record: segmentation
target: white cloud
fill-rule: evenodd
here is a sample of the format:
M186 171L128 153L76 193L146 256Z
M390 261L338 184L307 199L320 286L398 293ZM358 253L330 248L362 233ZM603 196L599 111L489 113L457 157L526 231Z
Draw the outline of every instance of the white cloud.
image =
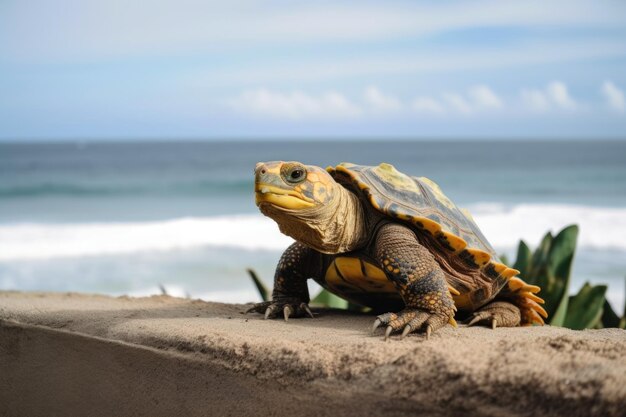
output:
M445 113L444 106L437 100L433 98L425 96L426 97L418 97L414 99L411 106L415 111L419 113L432 114L441 114Z
M470 104L462 95L454 93L444 93L443 97L447 104L454 110L460 113L465 114L469 114L473 112L472 106Z
M406 107L399 98L382 92L379 88L372 86L366 88L361 101L349 98L341 93L334 91L318 95L309 94L299 91L285 93L262 88L245 92L229 102L232 107L242 112L254 115L288 119L348 119L370 113L378 113L387 115L400 114L408 107L419 115L451 115L474 116L500 112L507 107L506 101L487 85L481 84L468 88L465 92L449 91L438 96L424 95L415 97ZM523 89L520 94L523 107L513 109L521 114L524 110L543 113L557 110L568 111L584 109L584 104L580 103L571 96L565 83L559 80L548 83L543 89ZM602 86L602 92L611 108L620 112L626 112L626 99L623 91L609 81L605 81Z
M488 87L484 85L473 86L469 91L469 95L472 99L474 103L477 107L488 109L498 109L503 107L503 103L501 99Z
M402 108L402 103L396 97L382 93L377 87L371 86L365 90L364 98L366 103L373 111L377 112L386 113L398 111Z
M570 96L566 84L560 81L553 81L547 85L545 89L525 89L521 91L520 95L523 102L530 110L538 112L545 112L552 109L569 110L576 110L579 106L577 102Z
M559 107L566 110L572 110L576 108L577 104L569 95L567 87L563 82L555 81L550 83L547 87L547 91L548 95L553 102Z
M228 103L238 111L255 115L294 120L307 118L328 119L357 117L362 110L341 94L336 92L330 92L317 96L311 95L298 91L285 93L262 89L247 91Z
M445 93L442 95L445 106L440 106L441 110L440 113L447 112L454 112L466 115L502 109L504 106L504 102L492 89L485 85L477 85L468 89L466 95L450 92ZM419 110L424 110L426 106L430 103L430 107L438 103L436 100L428 97L429 98L421 98L420 102L421 106L416 107L414 104L414 109Z
M626 102L623 91L610 81L605 81L602 86L601 90L608 104L611 109L622 113L626 111Z
M523 102L530 110L538 112L547 112L550 108L550 104L547 95L542 91L534 89L523 89L520 94Z

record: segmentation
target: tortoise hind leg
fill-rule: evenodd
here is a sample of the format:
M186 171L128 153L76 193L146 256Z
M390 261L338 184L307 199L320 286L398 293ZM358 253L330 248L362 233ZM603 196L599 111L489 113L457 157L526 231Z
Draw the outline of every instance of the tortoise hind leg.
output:
M471 326L479 324L486 324L494 329L498 326L503 327L518 327L522 321L522 314L520 308L508 301L494 301L484 306L472 314L466 321L468 326Z
M467 321L469 326L480 323L488 323L493 329L497 326L506 327L524 326L536 324L541 325L545 324L543 318L547 318L547 313L540 305L545 301L536 295L540 288L526 283L518 277L510 278L505 286L494 302L489 303L472 314Z

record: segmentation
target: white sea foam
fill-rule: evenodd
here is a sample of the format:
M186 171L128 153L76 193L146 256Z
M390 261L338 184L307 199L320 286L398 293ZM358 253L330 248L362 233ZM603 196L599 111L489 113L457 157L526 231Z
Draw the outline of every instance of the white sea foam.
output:
M241 303L258 302L262 301L259 294L255 289L251 287L243 289L214 291L190 294L180 285L167 284L162 286L165 290L167 294L174 297L200 299L205 301L209 301L225 303ZM128 292L125 295L132 297L146 297L154 295L160 295L163 293L161 288L157 286L152 286L147 288ZM114 294L118 296L123 294Z
M148 251L164 251L181 250L204 246L233 247L249 250L282 250L293 240L281 234L274 222L260 215L247 215L204 218L186 218L154 222L47 224L33 224L29 223L0 225L0 260L49 259L53 258L121 254Z
M240 248L246 250L282 250L293 240L282 235L274 222L260 215L234 215L205 218L186 218L152 222L45 224L40 223L0 224L0 261L39 259L121 254L148 251L173 251L205 246ZM526 240L531 246L535 246L547 230L557 231L565 225L575 223L580 226L579 248L626 251L626 208L618 208L545 204L526 204L510 206L498 204L476 204L469 207L482 231L492 244L499 250L514 247L520 239Z
M241 303L258 302L262 301L258 291L249 285L244 288L225 290L216 290L190 294L182 285L170 284L165 284L161 286L152 286L142 289L127 292L123 294L119 293L111 294L114 295L126 295L132 297L146 297L163 294L163 288L167 294L174 297L200 299L206 301L225 303ZM310 279L307 284L309 289L310 294L317 294L322 288Z
M599 207L576 205L538 204L524 204L512 206L507 206L500 204L476 204L469 207L477 223L492 245L497 248L509 248L515 246L521 238L532 246L536 246L547 231L557 232L565 226L572 224L578 224L580 228L578 247L587 249L610 250L626 251L626 208Z

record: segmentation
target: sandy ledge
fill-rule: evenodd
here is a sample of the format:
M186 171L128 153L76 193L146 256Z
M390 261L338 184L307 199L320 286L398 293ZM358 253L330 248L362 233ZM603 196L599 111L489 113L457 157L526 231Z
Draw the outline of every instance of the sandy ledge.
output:
M520 415L623 416L626 405L626 331L615 329L576 331L550 327L502 329L471 328L443 329L427 341L420 335L383 342L381 335L368 334L373 317L329 310L316 310L317 319L264 320L258 315L242 315L245 306L179 299L164 296L138 299L74 294L0 292L0 415L18 416L91 415L335 415L454 415L481 416Z

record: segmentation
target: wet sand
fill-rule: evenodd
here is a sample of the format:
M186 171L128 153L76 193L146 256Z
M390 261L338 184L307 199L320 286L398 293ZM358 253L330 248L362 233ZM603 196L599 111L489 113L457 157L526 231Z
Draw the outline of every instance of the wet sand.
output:
M626 331L615 329L576 331L547 327L500 329L449 327L437 332L428 340L417 334L402 340L396 337L384 343L381 333L369 334L373 316L330 310L315 310L316 319L264 320L257 314L241 315L246 306L179 299L165 296L135 299L78 294L0 292L0 416L106 415L192 415L263 415L334 416L341 415L506 416L565 415L570 416L623 415L626 404Z

